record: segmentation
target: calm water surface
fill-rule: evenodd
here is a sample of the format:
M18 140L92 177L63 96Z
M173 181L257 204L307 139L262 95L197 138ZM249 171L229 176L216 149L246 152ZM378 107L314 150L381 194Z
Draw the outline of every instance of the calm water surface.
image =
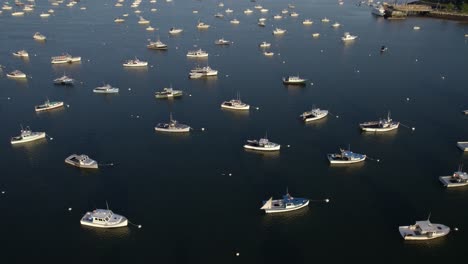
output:
M328 264L352 260L407 263L439 257L451 264L466 255L468 189L445 190L438 181L438 176L450 174L468 158L454 145L460 140L468 140L468 120L460 111L467 108L468 56L468 25L450 21L416 18L399 21L389 21L372 16L368 8L347 0L343 6L328 0L295 1L297 17L271 18L287 6L288 2L266 0L257 2L226 0L222 9L217 6L218 1L143 1L139 8L157 31L147 32L127 0L121 8L114 7L115 1L82 1L74 7L53 6L48 1L37 1L36 11L15 18L6 10L0 16L0 62L5 68L0 76L0 189L6 192L0 196L0 227L2 263L61 261L80 263L308 263L324 259ZM461 229L439 240L419 243L404 243L397 228L424 219L431 211L432 221ZM105 207L107 201L114 212L125 215L142 229L131 226L116 230L96 230L80 226L79 220L86 211ZM330 198L330 203L312 202L307 209L283 215L269 216L260 211L261 201L284 194L287 188L295 196L319 200ZM361 134L358 123L384 117L390 109L393 118L416 130L400 127L398 131L381 135ZM349 145L355 151L380 160L347 167L329 166L326 155ZM95 172L87 172L64 165L64 158L73 153L84 153L102 163L116 163L114 167L103 167ZM258 138L266 134L272 141L282 144L281 153L262 154L243 151L242 146L246 139ZM45 131L54 139L13 147L9 143L10 136L18 135L21 123L37 131ZM190 135L167 135L155 133L153 126L168 119L172 111L174 118L195 128ZM297 117L314 105L329 110L334 114L311 125L304 125ZM220 110L220 103L238 94L254 108L243 114ZM188 80L189 69L208 64L219 71L218 77L210 80ZM187 96L174 101L156 100L153 93L169 85L184 90ZM33 107L47 99L64 101L69 107L51 112L36 114ZM49 58L65 52L83 57L80 64L52 66ZM297 74L311 80L304 88L284 87L280 81L283 76ZM94 95L92 89L107 82L120 89L119 95ZM123 69L122 62L136 57L149 61L147 69ZM54 86L51 81L65 73L79 81L74 87ZM190 60L185 57L187 50L201 48L209 52L209 60ZM146 49L147 40L159 38L169 46L167 53ZM26 82L7 79L5 73L18 68L29 76ZM271 42L274 57L265 57L258 46L261 41ZM346 46L339 38L347 31L360 37ZM11 52L25 48L31 56L27 61L13 57ZM221 36L234 42L230 47L215 46L213 42ZM36 42L31 37L37 30L48 37L45 43ZM198 31L195 26L199 20L212 25L207 31ZM177 36L168 36L170 27L181 27L185 31ZM56 12L45 20L38 15L52 7ZM274 27L287 29L285 36L272 36ZM117 24L112 20L125 13L129 14L125 23ZM252 7L260 3L270 11L264 15ZM257 27L257 18L268 17L265 28ZM310 26L301 25L304 18L311 18L315 23ZM225 13L224 19L214 18L216 11ZM228 23L233 17L240 20L239 26ZM380 55L380 45L386 45L389 51ZM330 26L336 20L343 26L335 29ZM251 15L243 14L246 7L255 10ZM235 10L231 15L223 12L228 8ZM316 32L322 34L316 40L311 35ZM327 16L332 23L319 22ZM422 30L413 31L415 24Z

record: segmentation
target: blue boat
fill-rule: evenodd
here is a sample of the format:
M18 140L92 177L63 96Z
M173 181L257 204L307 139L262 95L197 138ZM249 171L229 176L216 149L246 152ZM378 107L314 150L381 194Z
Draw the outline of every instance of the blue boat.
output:
M263 205L260 209L265 211L265 213L279 213L292 211L300 209L305 207L309 204L309 200L304 198L296 198L292 197L287 191L287 194L282 197L284 198L276 200L273 200L273 197L266 201L263 201Z
M330 154L327 155L328 159L331 164L348 164L361 162L365 160L367 156L363 154L361 154L355 153L349 150L346 150L340 149L340 153Z

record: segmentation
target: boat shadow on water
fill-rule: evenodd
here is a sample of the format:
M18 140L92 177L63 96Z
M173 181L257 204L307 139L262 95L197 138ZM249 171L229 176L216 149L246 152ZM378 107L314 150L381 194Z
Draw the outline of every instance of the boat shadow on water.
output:
M81 225L80 227L88 234L96 237L100 239L109 239L109 240L113 239L126 238L131 235L131 231L132 231L130 227L108 228L95 228L88 226Z
M278 224L282 224L287 223L296 219L298 219L302 218L311 212L309 206L299 209L299 210L282 213L270 214L264 214L262 217L262 225L266 226L266 227Z
M263 151L248 149L244 149L243 151L252 155L259 155L265 158L268 158L275 159L280 157L280 151Z

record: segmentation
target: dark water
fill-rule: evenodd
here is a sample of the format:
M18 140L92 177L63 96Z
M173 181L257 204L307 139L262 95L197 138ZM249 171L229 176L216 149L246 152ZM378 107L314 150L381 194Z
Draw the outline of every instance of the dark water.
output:
M55 261L102 263L310 263L319 260L334 264L352 260L407 263L443 256L446 263L454 263L466 254L468 189L445 190L438 181L438 176L450 174L467 159L456 147L456 141L468 140L466 118L460 111L466 108L468 52L467 38L468 25L450 21L414 18L403 21L389 21L371 16L369 7L359 7L351 1L339 6L336 0L294 1L299 18L271 19L289 4L283 1L224 1L224 8L217 7L217 1L142 2L139 9L158 31L148 32L141 26L128 1L120 8L113 7L114 1L83 1L74 7L58 6L54 15L43 20L38 15L52 7L49 2L37 1L37 10L22 17L12 17L7 10L0 17L0 64L5 66L4 73L18 68L30 76L27 81L9 80L2 74L0 80L0 169L1 208L0 228L2 263L17 263ZM431 211L432 221L461 229L433 242L407 243L399 235L398 226L425 219ZM104 207L107 200L113 211L124 215L144 228L131 227L115 230L95 230L80 226L79 220L86 211ZM284 215L270 216L260 211L261 201L271 196L280 197L288 187L291 195L319 200L330 197L332 203L312 202L308 209ZM349 144L356 151L381 160L347 167L330 167L325 155ZM416 130L400 127L398 131L381 135L361 134L358 123L384 117L389 109L395 119ZM21 123L49 134L54 139L12 148L8 138L18 134ZM114 167L103 167L96 172L85 172L65 165L63 159L73 153L84 153L102 163L116 163ZM262 137L266 132L272 141L283 145L281 153L268 155L243 151L245 139ZM169 118L170 111L181 122L197 129L188 136L156 134L152 127ZM235 97L238 91L246 102L259 109L242 114L219 110L220 102ZM297 116L313 106L329 109L336 116L308 125L301 123ZM189 80L186 75L196 64L208 64L221 72L217 78L209 80ZM191 95L175 101L155 100L154 92L170 85ZM47 99L62 100L70 107L48 113L35 114L33 107ZM282 86L281 77L290 74L305 76L313 82L302 89ZM83 57L82 64L52 66L49 59L64 52ZM120 88L120 94L109 96L93 94L91 89L105 82ZM209 61L188 60L185 55L195 45L209 51ZM65 72L80 82L75 87L56 87L51 81ZM135 56L150 63L148 69L124 69L120 63ZM158 37L170 47L166 53L146 49L147 39ZM267 14L244 15L242 11L259 3L270 10ZM256 46L263 41L271 42L275 57L266 58ZM344 45L340 39L345 30L360 37L353 43ZM15 59L10 52L25 48L30 54L30 60ZM229 47L214 46L213 41L222 37L235 42ZM31 38L36 30L49 37L45 43L38 43ZM167 32L172 26L182 27L184 31L180 36L168 36ZM202 33L195 28L198 19L212 26ZM285 36L272 36L272 30L277 26L287 29ZM115 24L112 20L124 13L130 13L124 24ZM256 23L260 16L268 16L267 27L261 29ZM304 18L312 18L313 26L301 25ZM336 30L330 26L336 20L344 26ZM218 10L225 14L224 20L213 17ZM378 54L381 44L389 48L385 54ZM239 18L239 26L228 23L231 18ZM328 25L319 22L324 16L332 20ZM228 7L235 11L230 15L223 12ZM313 32L320 32L320 38L312 39ZM415 24L422 30L413 31Z

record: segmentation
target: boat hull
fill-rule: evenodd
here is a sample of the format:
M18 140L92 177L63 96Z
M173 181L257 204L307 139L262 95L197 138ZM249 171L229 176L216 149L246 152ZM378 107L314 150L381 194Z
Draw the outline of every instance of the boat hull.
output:
M452 181L453 177L451 176L440 176L439 179L444 186L445 187L450 188L466 186L468 185L468 182L456 182Z
M246 149L259 151L263 151L267 152L272 151L279 151L280 149L280 145L274 147L268 148L253 146L249 145L245 144L247 145L244 145L245 150Z
M35 111L38 112L46 111L54 109L61 107L63 107L64 103L63 105L63 102L60 103L56 105L51 106L44 108L37 108L36 106Z
M291 208L277 209L265 209L265 213L269 214L278 213L283 213L298 210L302 208L307 207L309 203L309 201L308 201L303 204L296 207Z
M125 218L123 218L120 222L112 225L102 225L94 223L84 220L80 220L81 225L88 226L96 228L102 228L106 229L113 228L125 227L128 226L128 220Z
M430 240L442 237L447 235L450 231L451 230L447 227L442 225L437 225L442 227L443 231L442 231L431 236L418 234L408 226L401 226L399 227L399 231L401 235L404 239L405 240L413 241Z
M39 133L37 136L32 136L25 139L17 140L13 140L12 138L11 143L12 145L25 143L30 142L37 140L42 139L46 137L46 133L44 132L36 132Z
M325 118L328 114L327 112L326 114L325 114L321 116L319 116L307 118L304 119L304 122L309 122Z
M117 90L112 90L106 91L93 89L94 94L95 93L104 94L115 94L119 92L118 88Z
M245 111L250 109L250 108L249 104L248 106L240 107L236 107L224 105L221 105L221 108L226 109L232 110L236 110Z
M71 155L65 159L65 163L66 163L73 166L84 169L98 169L98 163L94 161L93 163L88 165L84 164L80 164L79 162L76 162L71 159L76 158L76 155Z
M457 142L457 146L460 150L464 151L468 151L468 142Z
M327 156L330 163L331 164L353 164L362 162L366 160L366 157L360 158L362 159L348 160L337 160L332 158L330 153Z
M173 130L175 129L168 129L155 127L155 131L161 132L172 133L186 133L190 132L191 128L189 126L188 128Z
M399 126L399 124L385 128L365 127L367 126L361 124L360 127L362 131L369 132L386 132L394 130L398 128Z

